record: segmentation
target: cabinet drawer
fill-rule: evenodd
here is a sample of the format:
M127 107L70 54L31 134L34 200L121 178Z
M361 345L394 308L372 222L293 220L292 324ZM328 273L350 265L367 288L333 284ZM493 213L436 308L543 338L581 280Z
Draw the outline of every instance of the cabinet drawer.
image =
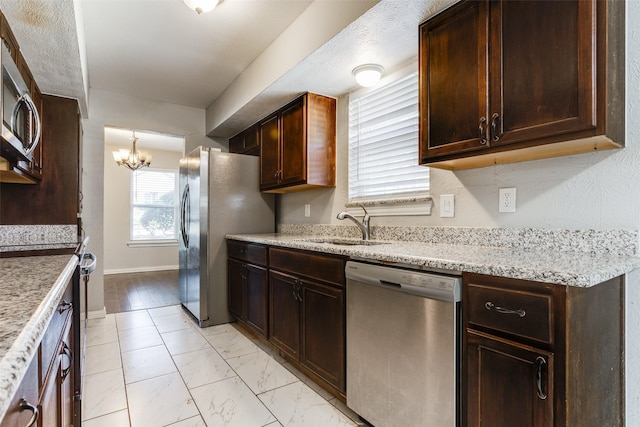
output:
M554 306L553 295L538 293L529 290L515 289L507 289L483 284L469 283L467 287L466 302L467 322L470 327L480 327L553 345L554 329Z
M227 241L228 255L230 257L249 262L254 264L265 265L267 264L267 247L255 244L245 243L231 240Z
M336 257L307 252L289 250L271 247L269 250L270 268L276 269L295 274L331 283L344 288L345 277L344 273L345 265L345 258L341 257Z
M58 349L60 339L67 320L72 310L71 306L72 298L72 287L70 283L54 312L49 325L43 337L40 348L41 354L41 378L45 378L52 359Z

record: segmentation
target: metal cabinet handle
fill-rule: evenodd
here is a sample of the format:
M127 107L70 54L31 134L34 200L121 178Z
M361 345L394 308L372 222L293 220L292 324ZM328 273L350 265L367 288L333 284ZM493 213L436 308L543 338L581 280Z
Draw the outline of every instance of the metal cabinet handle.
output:
M19 402L19 411L22 412L27 410L32 412L32 416L27 423L26 427L30 427L35 426L39 418L39 411L37 406L30 404L25 398L21 398Z
M68 346L66 342L62 341L62 348L60 353L61 355L65 355L68 357L69 361L69 366L61 371L61 382L64 382L67 377L70 373L73 365L73 353L69 346Z
M293 293L294 297L297 301L302 302L302 297L300 291L301 285L299 280L296 280L292 288Z
M72 307L72 303L67 302L67 301L64 300L59 304L58 311L61 314L68 310L70 310Z
M503 314L515 314L522 318L526 316L526 311L523 309L511 309L498 306L489 301L488 300L485 304L485 308L490 311L494 311Z
M493 141L497 142L500 139L500 135L498 133L498 127L497 123L499 120L499 114L495 112L492 116L491 128Z
M547 393L544 392L542 385L542 372L547 363L545 359L541 356L537 356L536 361L537 366L536 373L537 395L541 400L545 400L547 397Z
M486 118L482 117L479 124L478 131L480 142L484 146L487 142L485 132Z

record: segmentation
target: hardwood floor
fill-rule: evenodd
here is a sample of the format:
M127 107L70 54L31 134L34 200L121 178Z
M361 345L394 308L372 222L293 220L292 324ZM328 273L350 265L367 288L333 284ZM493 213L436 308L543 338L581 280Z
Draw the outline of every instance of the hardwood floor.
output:
M104 280L105 305L107 313L115 313L160 307L179 304L178 275L178 270L168 270L164 271L105 275Z

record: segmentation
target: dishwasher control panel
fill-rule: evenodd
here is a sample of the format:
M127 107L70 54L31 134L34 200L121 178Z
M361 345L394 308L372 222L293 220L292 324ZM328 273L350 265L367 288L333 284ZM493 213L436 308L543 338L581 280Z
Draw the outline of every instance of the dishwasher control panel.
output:
M460 300L461 277L441 274L407 270L393 267L349 261L346 266L345 272L347 280L356 280L365 283L385 287L402 292L410 293L427 298L456 302Z

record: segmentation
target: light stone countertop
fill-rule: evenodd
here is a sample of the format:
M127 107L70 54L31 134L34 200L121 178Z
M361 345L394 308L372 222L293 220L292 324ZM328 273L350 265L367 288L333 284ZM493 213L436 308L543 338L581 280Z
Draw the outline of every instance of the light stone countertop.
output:
M640 268L640 256L526 249L506 247L495 247L417 242L385 241L389 244L367 246L361 245L350 246L322 243L312 240L327 240L328 236L297 235L273 233L275 234L231 234L226 236L228 239L349 256L354 258L408 265L427 269L474 273L579 287L589 287ZM340 240L359 240L353 238Z
M55 255L47 256L0 258L0 421L4 417L9 405L33 358L37 354L37 350L54 312L72 276L78 261L75 255Z

